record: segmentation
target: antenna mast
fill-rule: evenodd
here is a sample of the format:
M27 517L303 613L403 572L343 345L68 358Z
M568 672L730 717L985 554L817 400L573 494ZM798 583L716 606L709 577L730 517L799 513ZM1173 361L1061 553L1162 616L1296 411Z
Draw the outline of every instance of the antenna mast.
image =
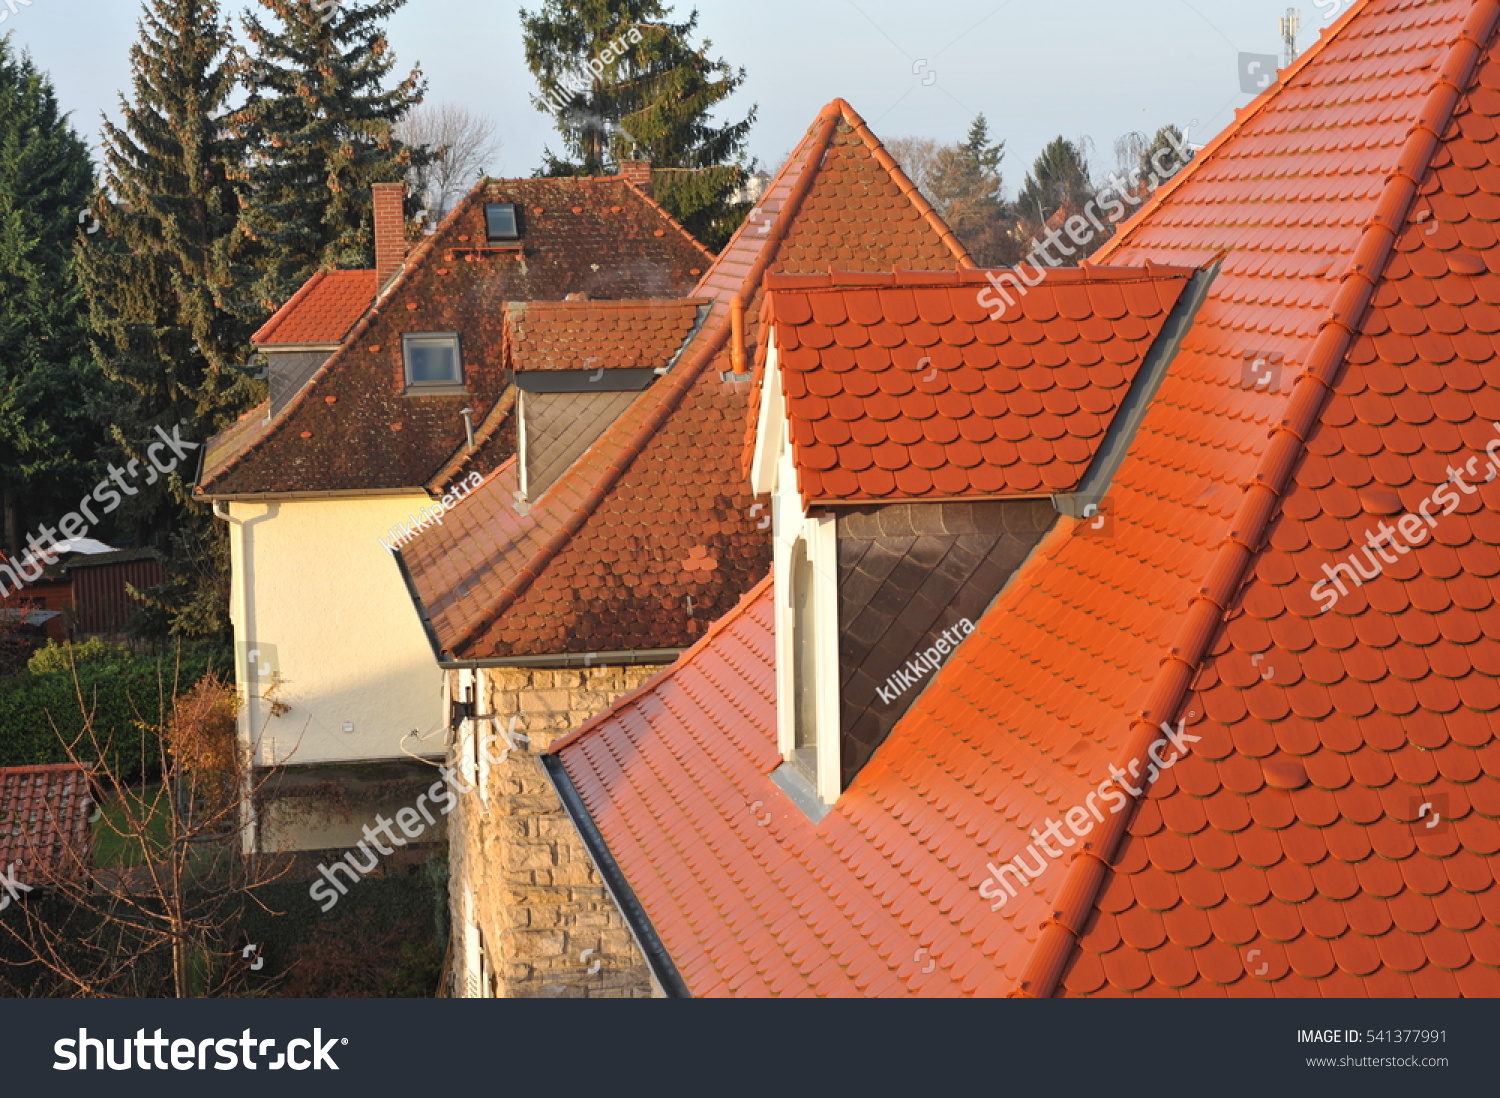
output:
M1300 12L1296 9L1289 8L1285 17L1279 20L1280 30L1284 40L1283 68L1290 67L1298 56L1297 43L1297 36L1301 26L1300 17Z

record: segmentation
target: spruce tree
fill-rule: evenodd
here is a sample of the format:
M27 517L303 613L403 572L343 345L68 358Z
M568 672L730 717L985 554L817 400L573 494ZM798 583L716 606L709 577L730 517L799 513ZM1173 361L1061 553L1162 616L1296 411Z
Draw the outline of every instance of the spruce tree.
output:
M374 260L372 185L404 180L426 155L401 144L394 128L422 98L426 85L417 67L392 89L385 84L396 63L382 26L407 0L257 0L276 19L272 24L247 14L244 26L253 48L244 65L248 101L237 114L236 127L252 148L249 203L244 224L259 250L254 298L267 309L280 305L318 269L373 267Z
M1046 235L1048 221L1061 211L1067 216L1081 215L1095 196L1085 155L1078 145L1059 136L1046 146L1025 179L1016 203L1016 210L1024 234L1034 239ZM1065 261L1065 266L1075 266L1104 243L1100 237Z
M1019 257L1019 248L1011 232L1013 221L1003 199L1003 180L999 167L1004 155L1004 144L991 142L986 118L982 113L974 120L964 144L939 148L927 172L928 197L981 267L995 267L1013 264Z
M542 91L532 99L537 108L551 115L565 145L562 157L547 150L541 175L601 175L635 155L649 159L658 172L654 197L711 251L721 247L748 213L748 204L734 201L749 174L744 151L747 136L757 114L753 106L742 121L717 125L709 114L743 85L745 73L722 60L709 61L710 40L695 48L698 19L696 10L683 22L669 22L673 10L655 0L545 0L537 14L521 12L527 62Z
M243 144L224 123L238 76L229 31L216 0L145 0L138 41L131 49L132 97L121 97L121 123L104 122L104 190L94 203L100 231L86 236L80 255L95 336L95 353L105 374L125 386L129 394L111 422L122 470L133 460L148 469L145 450L159 428L198 445L229 424L265 389L236 367L249 353L249 337L260 317L237 312L231 299L234 286L245 277L238 177L243 172ZM168 478L135 477L135 491L120 510L135 541L163 550L167 582L151 596L150 632L197 636L221 636L227 627L228 543L208 508L190 497L197 462L192 456Z
M74 254L75 241L92 189L92 167L86 146L59 111L51 83L26 56L16 54L8 37L0 39L0 544L12 557L23 551L27 534L71 509L70 503L91 486L98 451L104 440L99 418L105 382L89 352L85 310Z

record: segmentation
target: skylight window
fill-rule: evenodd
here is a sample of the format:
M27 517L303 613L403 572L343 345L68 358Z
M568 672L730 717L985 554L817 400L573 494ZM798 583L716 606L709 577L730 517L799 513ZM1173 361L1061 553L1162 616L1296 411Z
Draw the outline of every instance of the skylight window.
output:
M403 341L407 386L413 388L460 386L463 381L459 337L456 333L405 334Z
M489 242L509 242L519 240L520 235L515 204L506 203L492 203L486 205L485 210L487 226L487 235Z

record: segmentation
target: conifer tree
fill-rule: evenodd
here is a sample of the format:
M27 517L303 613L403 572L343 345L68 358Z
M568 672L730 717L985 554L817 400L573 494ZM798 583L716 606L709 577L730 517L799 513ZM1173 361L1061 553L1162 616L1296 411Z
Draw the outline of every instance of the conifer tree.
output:
M1011 265L1018 257L1018 246L1011 233L1012 219L1003 199L1003 180L999 167L1004 155L1004 142L992 143L986 118L982 113L974 121L965 142L959 145L942 147L933 156L926 173L928 196L981 268Z
M59 111L51 83L26 56L16 54L8 37L0 40L0 547L14 557L24 549L24 535L70 509L63 501L87 489L104 435L99 423L104 380L89 352L84 304L74 255L75 239L92 190L92 169L87 147Z
M1017 213L1025 235L1035 238L1045 234L1048 221L1061 210L1070 216L1082 213L1095 196L1085 155L1078 145L1059 136L1046 146L1027 175L1016 202ZM1088 255L1080 252L1067 262L1070 267ZM1101 239L1093 242L1089 253L1103 243Z
M232 305L232 289L244 276L238 176L243 170L243 144L224 124L237 81L230 32L216 0L145 0L138 42L131 48L132 96L121 100L121 123L104 122L104 190L94 203L100 231L86 236L80 255L95 336L95 353L105 374L124 385L130 395L111 420L123 470L131 459L147 469L146 448L158 428L199 445L228 424L264 390L235 365L244 361L257 316L240 314ZM199 636L221 636L227 627L228 543L208 508L190 497L196 462L190 458L168 478L138 476L121 512L137 542L163 550L167 581L150 599L152 632Z
M391 89L385 83L397 63L382 26L407 0L257 0L275 22L247 15L244 26L253 48L243 65L248 101L238 113L235 124L252 149L246 229L259 249L254 297L264 308L278 307L318 269L374 266L372 185L404 180L426 155L401 144L394 128L422 99L426 83L417 67Z
M547 150L541 175L601 175L635 155L649 159L658 172L654 197L712 251L722 246L747 214L748 204L733 200L749 174L743 150L757 111L753 106L743 120L719 125L709 115L744 83L745 73L722 60L709 61L710 40L695 48L698 19L696 9L684 22L669 22L673 9L655 0L545 0L537 14L521 13L527 62L541 89L533 104L552 116L565 144L563 157Z

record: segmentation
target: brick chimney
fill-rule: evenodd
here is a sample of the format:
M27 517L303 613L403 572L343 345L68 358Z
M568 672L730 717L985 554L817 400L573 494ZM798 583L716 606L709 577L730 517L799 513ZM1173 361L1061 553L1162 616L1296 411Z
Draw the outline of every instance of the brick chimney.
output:
M406 191L404 182L376 183L373 188L374 225L377 285L383 288L401 268L407 253L407 244L405 232L404 203Z
M652 195L653 185L653 166L650 160L640 158L640 152L636 152L631 159L623 161L620 166L620 174L627 181L634 184L648 196Z

